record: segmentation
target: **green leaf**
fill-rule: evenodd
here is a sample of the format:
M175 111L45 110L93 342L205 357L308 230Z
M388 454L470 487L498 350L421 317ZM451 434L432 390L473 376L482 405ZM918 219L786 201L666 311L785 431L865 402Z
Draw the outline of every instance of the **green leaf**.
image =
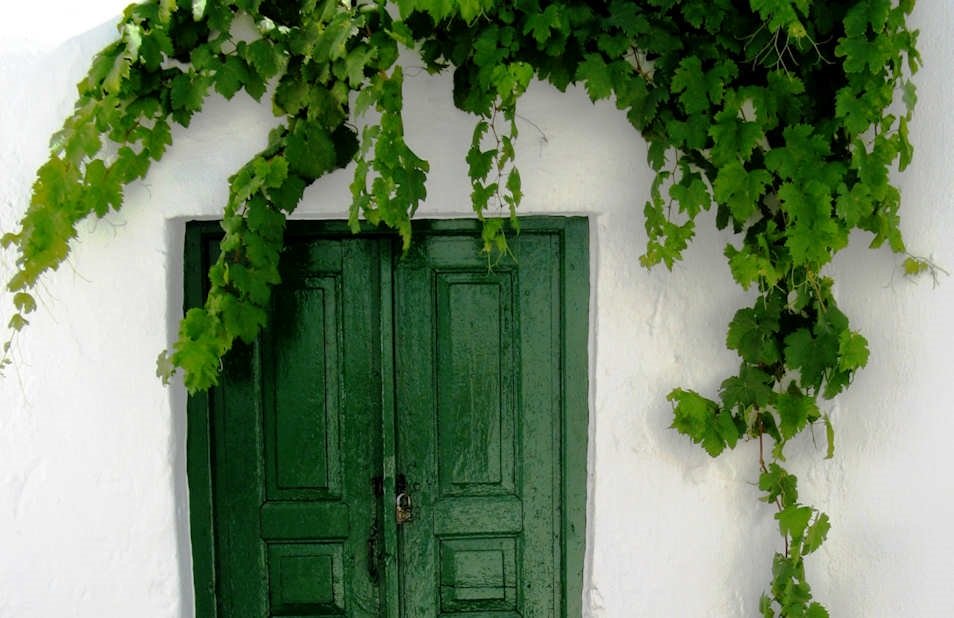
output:
M523 28L523 34L531 34L539 46L542 46L550 37L553 30L560 30L562 26L562 5L558 4L550 4L545 10L529 13Z
M19 313L14 313L11 317L7 325L10 330L16 331L20 331L30 323L23 315Z
M244 203L263 186L264 179L262 176L255 173L254 159L253 162L245 166L229 179L230 185L230 193L229 204L232 206L238 206Z
M175 373L176 369L176 365L173 363L168 351L164 350L157 356L155 375L162 380L163 385L169 385L171 380Z
M740 161L734 161L720 168L714 184L714 196L717 201L728 206L733 218L741 225L746 223L756 212L759 206L759 201L772 177L766 170L758 169L748 172Z
M200 20L204 16L206 5L206 0L193 0L192 5L193 17L196 21Z
M258 269L247 268L241 264L235 263L227 264L225 281L232 285L234 289L240 293L244 302L246 298L252 304L262 307L266 306L270 297L269 277L265 277ZM254 246L258 252L263 253L262 249L267 246L255 233L248 235L249 246Z
M489 122L482 120L476 124L473 132L471 146L468 151L466 157L466 161L468 165L468 175L472 180L485 180L491 171L496 153L496 149L482 150L481 147L482 139L489 129Z
M752 153L764 136L760 123L747 121L738 117L738 113L728 108L715 116L716 123L709 128L708 133L713 139L712 160L715 165L721 166L734 161L748 161L751 157Z
M813 397L803 395L795 389L788 392L779 394L776 401L776 407L780 420L779 429L782 435L786 440L792 438L810 422L818 419L821 415Z
M729 424L726 420L719 420L719 411L716 403L701 396L697 393L681 389L675 389L666 397L674 405L674 419L671 427L690 438L693 442L699 444L713 457L718 455L725 449L727 442L724 432L733 437L732 445L739 437L737 432L733 434Z
M89 163L86 168L84 181L85 183L83 201L85 212L92 212L101 217L107 213L110 207L118 211L122 204L122 187L119 176L111 169L107 169L102 160L97 159Z
M669 190L670 196L678 202L680 209L690 217L695 217L702 210L708 210L711 204L711 197L709 193L709 189L697 173L683 175L679 183L672 185Z
M16 243L18 243L20 239L20 235L9 232L4 234L0 240L0 247L5 249Z
M259 158L255 159L253 164L256 174L262 177L263 183L264 188L276 188L281 186L284 182L288 174L288 163L285 157L279 156L275 156L267 160Z
M187 311L180 325L180 334L189 339L194 340L198 340L209 331L213 328L213 323L209 315L204 309L198 308L193 308Z
M830 153L830 142L811 125L803 124L797 124L786 127L783 132L785 146L774 148L767 153L765 157L766 168L776 173L783 178L792 179L818 178L823 163Z
M217 383L221 355L229 348L231 343L224 332L221 321L202 308L192 308L186 314L180 325L179 338L175 344L171 358L174 365L183 369L185 384L190 393L206 390Z
M927 261L913 257L907 257L903 262L903 266L904 274L908 276L914 276L922 274L929 271L931 267Z
M214 89L227 99L231 99L249 80L248 68L244 60L234 55L228 55L215 72L214 80Z
M909 131L907 119L902 117L899 121L897 133L897 140L899 144L899 156L898 167L899 171L905 170L911 162L913 158L913 147L909 139Z
M122 40L124 41L126 48L124 55L130 63L136 61L139 55L139 50L142 44L142 29L136 24L127 22L122 27Z
M831 526L828 515L820 512L805 533L803 548L803 555L807 555L817 550L826 539Z
M728 259L731 273L736 282L740 284L746 290L754 283L764 282L765 286L772 286L779 281L780 275L771 259L763 255L752 253L752 248L744 246L742 250L737 249L729 243L724 250L724 254Z
M836 118L843 118L845 128L850 135L859 135L868 129L872 122L878 118L878 110L872 108L856 95L853 88L845 87L838 91L835 101Z
M289 175L280 187L270 189L268 192L269 197L276 207L287 213L293 212L299 203L307 185L306 181L299 176L295 175Z
M860 182L854 184L849 191L845 185L840 185L835 207L836 213L848 227L855 227L863 220L871 215L875 205L868 186Z
M841 371L853 371L866 365L869 357L869 352L866 339L860 334L854 331L845 330L840 333L839 340L839 351L838 349L839 361L838 366Z
M789 554L776 553L773 560L772 571L773 575L772 592L781 609L781 616L802 617L802 612L811 597L811 591L809 586L805 581L804 566L802 558L793 551Z
M461 17L465 22L469 23L473 21L486 10L490 10L494 4L493 0L457 0L458 9Z
M754 307L738 310L729 325L725 345L730 349L736 350L746 362L756 365L771 365L776 363L782 358L778 338L780 308L776 301L762 297L756 303Z
M205 342L184 342L180 345L177 341L176 349L172 356L172 362L184 371L184 382L188 391L193 394L200 391L208 390L218 382L220 346L209 344Z
M158 161L165 152L167 146L172 145L172 135L170 125L164 120L161 119L156 121L152 129L143 140L143 147L148 153L151 159Z
M219 298L219 311L227 333L231 336L239 338L248 343L252 342L257 335L259 328L266 323L266 313L262 308L250 302L244 301L229 295L224 295Z
M786 336L784 353L787 366L800 370L801 376L800 382L803 388L819 388L822 378L822 373L826 365L821 359L815 339L807 328L801 328Z
M587 93L592 101L608 98L613 93L613 84L608 65L601 54L591 53L586 55L584 61L578 66L577 80L584 82Z
M122 85L123 80L129 77L131 63L128 57L124 54L116 56L111 68L102 81L102 86L104 91L110 94L114 94L118 93Z
M670 118L666 123L666 131L673 147L685 150L702 149L707 146L707 133L710 123L709 119L704 115L692 115L685 122Z
M285 219L281 212L270 207L265 199L260 196L257 196L248 201L246 217L248 228L251 232L258 234L268 239L280 240L282 235Z
M244 49L244 57L263 79L267 80L276 74L280 69L282 57L280 51L267 39L262 38L255 41L248 45Z
M286 157L288 161L289 170L308 181L313 180L336 168L337 158L331 134L317 122L305 120L298 120L287 141Z
M903 81L902 90L902 101L904 102L906 111L909 115L912 113L917 102L917 93L915 84L910 80Z
M798 499L797 478L786 471L777 463L771 462L760 476L758 485L760 490L766 493L761 499L765 502L774 502L778 500L783 507L788 507L796 504Z
M480 182L472 183L472 190L471 195L472 207L479 217L483 217L483 211L487 209L491 198L497 193L497 183L484 184Z
M739 440L744 434L745 429L743 424L739 422L735 416L727 409L721 409L716 418L716 429L720 437L730 449L735 448Z
M743 364L738 376L732 376L723 381L720 388L720 396L725 407L729 409L737 409L740 413L751 407L761 408L767 406L773 398L772 385L773 381L772 377L763 371L750 365Z
M793 539L801 539L804 535L809 522L814 512L812 508L805 506L792 505L784 508L775 514L781 533L788 536Z
M511 205L512 208L516 208L522 200L521 179L518 168L513 167L508 174L505 186L509 194L507 198Z
M354 26L346 12L338 12L321 33L315 43L312 56L317 62L325 62L337 60L345 56L347 50L346 46L351 30Z
M683 58L674 74L672 80L671 89L674 94L679 94L679 100L687 114L695 114L705 111L709 106L707 94L707 83L703 73L701 60L695 55Z
M807 609L805 614L805 618L830 618L827 610L823 606L816 602L812 602Z
M876 74L880 73L882 68L888 60L891 52L889 47L890 43L881 36L870 42L866 37L849 37L841 38L835 49L835 56L844 58L843 64L845 72L850 74L859 73L866 70Z
M76 127L69 127L60 132L51 144L51 150L58 152L61 146L68 159L78 165L85 158L96 156L102 145L100 133L95 124L90 119Z
M773 32L780 30L788 31L793 23L798 23L798 11L804 15L808 15L808 0L750 0L750 5L767 23L768 31Z
M359 46L348 52L343 62L344 71L341 77L345 77L352 88L357 88L365 81L365 71L377 54L377 52L374 48L367 46Z
M209 82L207 78L188 73L179 73L172 81L170 92L173 116L178 123L187 127L193 114L201 109L208 90Z

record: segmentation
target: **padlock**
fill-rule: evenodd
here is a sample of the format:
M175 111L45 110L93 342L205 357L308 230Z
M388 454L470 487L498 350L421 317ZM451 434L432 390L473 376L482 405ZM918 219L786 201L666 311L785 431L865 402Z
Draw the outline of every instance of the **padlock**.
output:
M413 507L411 497L406 493L403 492L396 495L396 521L399 526L411 520L413 513Z

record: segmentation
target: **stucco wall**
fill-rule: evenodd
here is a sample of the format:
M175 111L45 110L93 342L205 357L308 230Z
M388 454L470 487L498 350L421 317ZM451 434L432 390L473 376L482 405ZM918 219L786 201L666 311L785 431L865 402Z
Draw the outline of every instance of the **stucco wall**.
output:
M153 376L155 355L170 342L180 314L183 222L190 217L214 218L226 199L226 177L261 147L274 121L268 108L240 95L230 103L213 97L188 131L175 130L173 149L145 180L127 190L127 208L100 221L86 223L68 264L43 281L40 309L16 346L15 365L0 383L0 616L36 618L55 616L192 616L191 571L184 464L184 389L165 387ZM597 617L751 617L767 578L772 553L779 544L770 507L757 502L755 443L714 461L671 430L667 390L683 384L710 394L738 361L723 345L726 324L745 296L733 286L721 252L728 236L705 229L674 272L646 271L637 264L645 241L640 214L650 181L643 142L611 105L592 105L579 90L564 94L537 84L521 104L522 128L518 159L525 187L525 213L586 214L591 222L591 393L586 615ZM954 383L949 355L954 336L954 280L910 282L901 275L896 256L866 249L868 238L859 234L834 266L841 305L869 339L872 359L848 393L827 406L839 431L836 458L825 462L823 430L792 447L789 465L802 479L802 497L832 515L829 543L808 562L817 597L838 617L954 616L954 480L949 445L954 426ZM0 229L10 230L24 208L35 168L44 160L48 138L72 107L74 87L91 57L115 32L107 19L123 10L123 0L44 0L5 8L0 44ZM903 193L903 226L910 249L954 270L951 160L954 46L954 10L949 0L921 0L915 14L925 66L917 78L920 102L912 128L916 162L898 179ZM429 197L419 217L467 216L469 209L464 156L473 120L452 108L449 79L411 70L407 85L409 142L432 163ZM307 191L299 218L343 218L348 201L347 174L339 172ZM4 254L0 274L9 272L12 255Z

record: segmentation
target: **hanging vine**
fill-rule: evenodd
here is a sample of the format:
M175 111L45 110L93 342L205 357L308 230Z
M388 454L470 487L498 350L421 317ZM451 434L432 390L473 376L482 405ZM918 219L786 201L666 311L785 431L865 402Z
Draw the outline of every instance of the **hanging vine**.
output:
M783 468L785 445L813 423L824 423L832 456L833 428L819 404L843 391L868 358L867 342L838 308L825 267L857 228L871 233L871 244L905 254L898 214L901 199L888 174L912 160L907 128L916 96L910 77L917 69L916 33L905 26L914 0L554 0L400 0L393 6L382 0L153 0L127 8L118 24L119 38L95 56L72 114L51 141L51 156L38 172L29 206L16 231L3 235L2 246L17 252L17 270L7 284L15 309L8 323L12 338L27 325L39 277L63 263L80 220L122 208L124 185L142 178L172 143L172 123L187 126L212 90L229 99L242 90L258 101L274 86L271 103L279 122L262 151L230 177L220 256L209 272L211 287L204 306L187 312L172 350L159 356L158 373L166 380L179 368L190 392L208 389L218 380L219 361L237 338L250 342L265 324L271 287L276 284L285 221L315 179L355 162L350 220L356 231L360 220L393 228L409 244L412 216L426 195L427 164L404 141L401 47L416 48L429 71L453 70L454 103L478 118L467 158L475 214L483 221L486 251L506 252L505 212L514 228L522 191L515 159L517 103L534 77L560 88L582 83L592 100L611 99L649 144L648 163L657 174L643 212L649 241L641 264L673 266L693 237L698 213L714 208L717 228L731 228L739 239L724 248L732 275L741 287L757 291L753 305L739 309L728 327L726 345L740 356L739 372L723 380L715 400L683 387L671 391L675 428L714 456L748 438L759 441L759 489L774 508L782 540L760 608L763 617L828 616L805 580L804 558L820 547L830 528L829 516L799 501L796 477ZM930 265L908 256L905 269L916 273ZM377 115L358 135L359 118L371 108ZM0 367L10 363L7 340Z

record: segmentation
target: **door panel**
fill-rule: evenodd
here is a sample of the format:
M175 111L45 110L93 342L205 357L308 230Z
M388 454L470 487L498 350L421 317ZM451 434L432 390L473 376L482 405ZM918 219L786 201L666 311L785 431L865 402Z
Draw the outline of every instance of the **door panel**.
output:
M376 564L369 564L369 541L380 526L380 511L372 480L380 469L379 406L374 384L378 380L375 325L378 311L375 278L379 247L371 241L355 240L291 243L283 258L283 284L275 291L270 326L257 345L236 350L226 362L224 385L216 390L213 409L216 440L215 526L219 531L220 579L228 588L219 598L222 616L320 616L379 617L380 599L374 575Z
M221 387L189 400L189 469L198 616L245 617L272 616L426 618L552 617L580 615L586 464L586 278L585 221L530 219L513 243L514 255L489 268L481 249L478 225L468 222L431 223L415 231L415 241L405 256L390 236L353 236L332 225L291 225L281 263L282 283L274 292L268 327L253 346L237 344L224 363ZM189 300L201 302L199 286L218 241L213 234L191 232L186 245L204 257L187 275ZM403 491L413 503L411 520L398 526L394 499Z
M560 455L559 332L558 255L548 236L527 234L514 243L520 269L512 262L499 264L490 271L477 238L448 235L427 237L395 269L396 374L398 421L398 468L405 471L414 501L414 519L400 527L401 602L404 616L534 616L549 617L561 615L560 580L554 564L560 564L560 489L557 469Z

